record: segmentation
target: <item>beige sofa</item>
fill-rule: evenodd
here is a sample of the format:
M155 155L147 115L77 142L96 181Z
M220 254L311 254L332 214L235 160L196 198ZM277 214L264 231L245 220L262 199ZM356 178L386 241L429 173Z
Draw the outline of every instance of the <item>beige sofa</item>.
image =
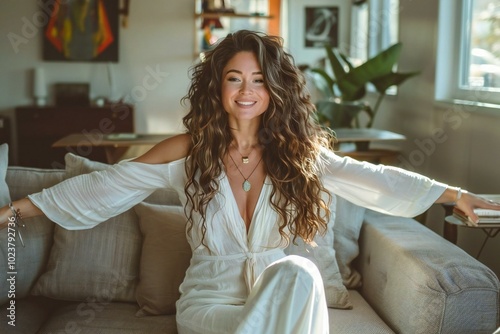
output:
M177 195L168 191L157 191L144 202L91 230L67 231L42 217L26 220L26 227L21 229L25 244L24 248L15 240L15 257L7 245L7 230L0 231L0 303L2 307L0 333L176 333L174 302L178 297L177 289L189 262L190 251L186 243L182 225L178 221ZM499 325L499 281L492 271L415 220L388 216L364 210L342 199L338 199L332 248L336 251L333 265L339 268L343 283L348 289L348 300L340 306L348 309L329 308L331 333L492 333ZM107 167L75 156L67 155L67 170L50 170L16 167L9 167L6 172L6 182L12 199L20 198L61 181L67 177Z

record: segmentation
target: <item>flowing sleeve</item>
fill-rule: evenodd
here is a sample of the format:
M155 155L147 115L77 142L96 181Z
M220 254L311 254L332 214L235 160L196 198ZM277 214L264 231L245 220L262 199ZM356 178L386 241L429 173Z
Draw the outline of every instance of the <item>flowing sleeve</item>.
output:
M149 164L127 161L123 161L104 170L81 175L70 178L54 186L28 196L32 203L42 211L48 218L65 228L71 230L89 229L104 221L129 209L146 198L157 189L171 187L179 189L179 185L175 184L181 182L183 178L176 175L184 171L183 164L176 163L160 164Z
M438 182L423 175L392 166L376 165L370 163L358 161L348 157L339 157L334 152L325 149L322 154L323 176L324 185L330 192L346 199L355 204L380 212L396 216L413 217L425 211L438 199L447 188L446 184Z

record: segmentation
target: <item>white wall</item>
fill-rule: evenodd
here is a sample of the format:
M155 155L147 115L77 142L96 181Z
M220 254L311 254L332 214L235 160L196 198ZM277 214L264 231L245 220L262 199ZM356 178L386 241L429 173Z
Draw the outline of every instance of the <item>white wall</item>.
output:
M106 63L88 63L50 62L41 60L41 29L37 19L47 15L36 5L37 1L0 1L1 36L0 48L0 111L4 111L32 103L31 90L31 70L36 67L44 67L48 86L58 82L87 82L91 84L92 97L104 95L117 99L123 97L135 106L136 131L153 133L162 132L178 132L182 129L180 120L184 112L179 102L187 90L188 80L188 69L194 61L193 41L194 27L193 13L195 0L181 1L148 0L147 2L130 2L129 28L120 28L119 55L120 59L118 63L111 63L111 69L116 83L112 94L106 82ZM20 43L14 47L7 36L19 36ZM155 80L150 72L158 73Z

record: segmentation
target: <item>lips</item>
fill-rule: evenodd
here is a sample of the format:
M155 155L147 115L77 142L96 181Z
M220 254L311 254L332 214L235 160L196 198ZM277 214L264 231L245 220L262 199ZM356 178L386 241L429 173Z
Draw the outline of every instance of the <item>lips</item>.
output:
M256 104L258 102L254 101L235 101L238 105L243 106L252 106Z

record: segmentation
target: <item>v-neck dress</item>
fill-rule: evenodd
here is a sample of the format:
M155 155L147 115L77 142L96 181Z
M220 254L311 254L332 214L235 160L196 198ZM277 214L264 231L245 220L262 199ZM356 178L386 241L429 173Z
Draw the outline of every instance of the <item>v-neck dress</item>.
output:
M266 178L257 202L248 232L241 216L226 175L222 173L218 179L220 190L208 205L206 212L207 221L204 241L199 215L194 215L194 224L187 236L193 255L184 280L180 287L181 296L177 303L177 320L179 333L286 333L292 330L328 333L328 319L321 279L317 270L297 257L285 257L284 249L286 245L278 231L279 217L270 204L272 185ZM75 230L90 228L132 207L143 200L158 188L171 188L177 192L183 205L187 203L183 187L186 181L185 158L165 164L148 164L126 161L117 164L105 170L71 178L41 192L29 196L30 200L52 220L67 229ZM339 156L325 149L317 163L323 184L332 194L340 196L358 205L389 214L410 217L415 216L429 208L446 189L446 185L424 176L394 167L371 164ZM294 289L284 293L282 289Z

